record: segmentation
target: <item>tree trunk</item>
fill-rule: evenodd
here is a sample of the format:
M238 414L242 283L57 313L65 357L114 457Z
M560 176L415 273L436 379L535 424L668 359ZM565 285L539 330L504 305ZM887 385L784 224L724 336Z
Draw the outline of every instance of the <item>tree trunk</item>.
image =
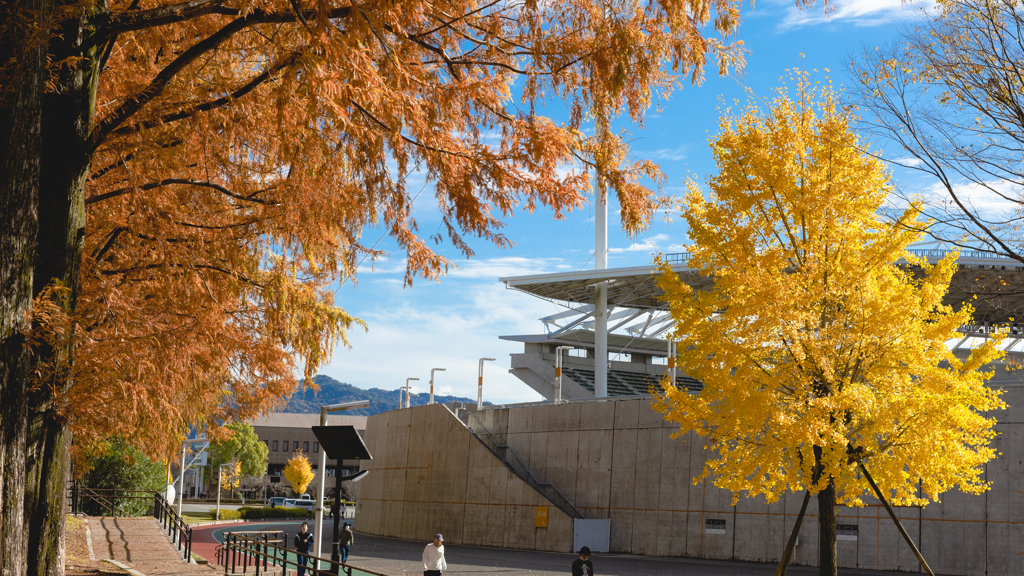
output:
M38 221L38 191L41 168L41 111L47 73L45 32L52 8L52 0L27 0L0 6L0 64L17 63L0 78L0 576L24 576L29 556L26 549L28 531L24 520L26 441L28 430L28 385L31 361L30 351L25 346L24 332L29 328L33 290L33 267Z
M837 531L836 514L836 492L834 481L830 478L827 486L818 493L819 519L819 576L837 576L837 559L836 536Z
M54 61L73 56L85 57L75 65L61 68L56 89L44 96L42 122L42 167L39 190L39 233L34 265L34 287L36 296L48 285L59 282L71 291L64 301L69 313L74 311L79 282L79 272L85 235L84 189L90 166L89 138L91 133L98 77L98 49L80 50L88 31L83 17L64 22L60 35L52 39L49 51ZM57 367L50 380L51 388L44 386L32 392L27 443L25 513L29 529L27 576L62 576L64 572L64 528L66 488L70 467L70 435L56 411L54 396L65 388L73 357L73 345L71 339L54 347L39 347L35 361L45 361Z

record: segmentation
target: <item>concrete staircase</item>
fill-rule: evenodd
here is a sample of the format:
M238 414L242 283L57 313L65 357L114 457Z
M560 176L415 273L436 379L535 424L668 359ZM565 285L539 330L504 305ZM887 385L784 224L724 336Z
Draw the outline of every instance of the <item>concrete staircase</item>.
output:
M511 446L498 443L493 436L472 411L464 409L458 409L457 417L478 440L503 463L511 472L524 481L558 508L574 519L586 519L582 514L553 484L539 481Z

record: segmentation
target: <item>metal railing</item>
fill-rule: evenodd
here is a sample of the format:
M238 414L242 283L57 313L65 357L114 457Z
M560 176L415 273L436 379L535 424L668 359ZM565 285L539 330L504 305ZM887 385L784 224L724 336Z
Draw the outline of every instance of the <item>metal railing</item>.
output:
M679 264L688 262L691 258L691 254L687 252L681 253L670 253L664 254L664 259L667 263L674 264Z
M1014 260L1005 256L991 251L964 249L959 252L959 258L993 259L1010 260ZM952 251L944 249L907 249L907 252L917 257L938 259L944 257Z
M265 532L230 532L225 535L225 542L217 547L216 564L224 567L224 575L248 574L251 568L254 576L270 576L276 574L286 575L291 569L297 571L301 568L311 576L343 575L350 576L388 576L381 573L335 561L317 558L314 554L288 549L285 545L286 532L278 531Z
M1006 256L993 251L972 249L962 249L959 253L959 258L972 259L985 259L1015 261L1015 260ZM916 257L939 259L944 257L952 251L944 249L919 249L909 248L905 251ZM670 253L662 255L665 261L671 264L679 264L686 263L691 259L691 254L687 252L681 253Z
M113 488L92 488L79 486L77 482L72 481L68 488L68 505L72 514L83 514L93 516L145 516L149 514L149 507L153 499L153 492L146 490L128 490Z
M584 515L551 483L542 482L537 479L514 450L508 444L499 444L472 411L465 410L466 414L476 423L476 427L467 424L467 429L479 440L517 476L524 481L572 518L585 519ZM511 454L514 459L507 458L507 454Z
M186 562L191 562L192 529L177 513L161 492L152 493L154 500L154 515L171 540L172 544L175 544Z

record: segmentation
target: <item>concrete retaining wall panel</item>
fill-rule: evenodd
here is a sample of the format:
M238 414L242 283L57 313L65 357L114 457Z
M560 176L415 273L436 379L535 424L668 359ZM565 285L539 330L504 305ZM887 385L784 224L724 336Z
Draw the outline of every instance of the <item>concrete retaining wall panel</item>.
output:
M796 565L817 565L818 555L818 511L817 498L812 495L807 508L804 519L799 532L799 544L795 549L791 562ZM784 502L786 518L785 531L787 539L795 524L805 495L804 491L797 493L787 493Z
M588 403L580 405L580 430L611 430L614 425L614 419L615 409L617 402L602 402L598 403Z
M637 427L641 429L648 428L663 428L673 425L665 421L662 414L654 410L651 405L651 401L647 400L638 400L634 402L637 404L638 418Z
M633 514L632 524L631 553L645 555L657 555L657 550L658 524L659 514L656 510L636 509Z
M553 432L578 431L580 427L580 404L568 404L551 411L549 422L549 430Z
M534 406L488 411L485 421L493 434L506 438L539 480L552 483L589 518L611 518L611 551L668 556L692 556L775 562L782 553L804 494L786 494L775 503L743 498L734 510L730 494L707 483L692 484L692 477L700 474L705 459L704 440L689 433L675 440L670 437L677 425L664 421L647 400L624 400L611 402ZM376 459L363 467L375 471L360 486L360 530L423 539L439 528L452 543L462 541L527 549L567 551L571 543L571 518L550 506L549 529L533 528L535 506L551 504L516 477L440 405L377 415L367 423L367 444ZM951 492L927 508L899 508L898 514L937 572L951 574L1011 574L1024 574L1018 553L1023 551L1024 493L1024 389L1012 389L1005 399L1020 410L1000 413L998 448L1003 455L987 467L993 490L980 496ZM839 523L859 525L858 542L837 542L840 566L918 572L917 561L883 510L869 497L864 508L840 508ZM812 498L793 563L807 565L817 564L817 501ZM706 519L726 519L726 535L704 534Z
M734 532L745 536L737 539L734 554L735 559L760 562L768 561L771 556L769 552L771 526L767 503L762 495L755 498L742 498L737 502L736 510Z
M549 431L548 422L550 411L548 406L533 406L524 408L526 410L530 412L530 431L534 433L541 433Z
M623 400L615 402L614 429L619 430L636 429L638 424L640 401L636 400Z
M609 513L610 521L610 540L609 547L611 552L624 553L632 553L632 544L634 511L630 509L626 509L612 508Z
M1024 525L1018 524L995 524L989 526L988 535L988 558L987 567L989 576L1006 576L1013 575L1018 576L1024 573L1024 555L1019 554L1024 551Z

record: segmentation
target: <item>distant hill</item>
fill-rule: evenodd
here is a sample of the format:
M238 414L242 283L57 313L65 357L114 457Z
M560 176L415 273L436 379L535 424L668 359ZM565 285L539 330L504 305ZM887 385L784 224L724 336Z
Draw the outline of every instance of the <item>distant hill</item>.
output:
M399 390L385 390L377 388L362 389L324 375L317 375L312 379L320 388L319 393L309 389L297 391L289 400L287 406L282 411L288 413L319 413L319 406L359 400L369 400L371 404L367 408L345 411L345 415L371 415L398 408L399 404ZM435 395L435 402L448 404L462 402L475 404L476 400L462 397ZM426 405L429 400L429 393L414 394L411 397L411 406Z

